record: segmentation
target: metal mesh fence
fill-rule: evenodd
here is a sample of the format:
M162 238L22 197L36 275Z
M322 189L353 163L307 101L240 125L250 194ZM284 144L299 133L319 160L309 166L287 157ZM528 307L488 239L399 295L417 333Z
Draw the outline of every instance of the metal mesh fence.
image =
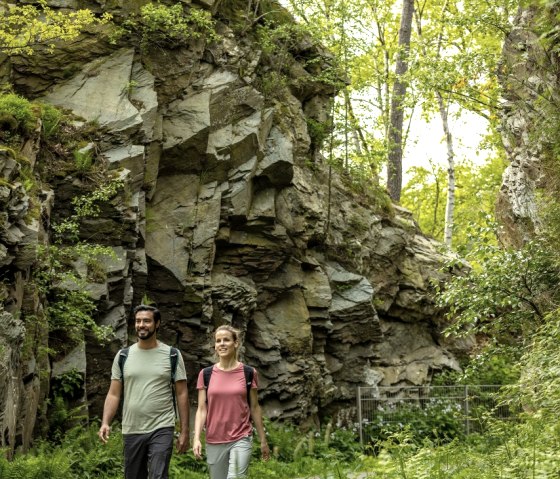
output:
M401 429L408 425L418 433L434 434L451 438L476 432L482 432L489 418L505 420L514 418L517 414L504 400L500 393L501 385L428 386L413 387L359 387L357 393L357 405L360 439L361 443L373 441L384 431L393 431Z

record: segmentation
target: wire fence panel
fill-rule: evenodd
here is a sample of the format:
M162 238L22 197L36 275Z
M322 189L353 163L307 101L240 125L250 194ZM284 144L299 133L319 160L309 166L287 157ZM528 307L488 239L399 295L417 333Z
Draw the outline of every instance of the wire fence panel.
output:
M451 438L476 432L482 432L489 418L504 420L516 417L517 412L512 410L503 400L503 396L499 394L502 386L490 385L426 386L408 387L358 387L357 396L357 407L360 438L361 443L373 441L384 431L394 431L402 429L408 425L416 432Z

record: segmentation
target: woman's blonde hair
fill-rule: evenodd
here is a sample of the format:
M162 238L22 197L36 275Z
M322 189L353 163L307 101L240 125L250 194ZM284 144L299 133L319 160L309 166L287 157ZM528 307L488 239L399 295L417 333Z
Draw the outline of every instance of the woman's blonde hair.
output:
M226 324L218 327L215 331L214 336L220 331L227 331L231 333L234 340L235 341L239 342L240 338L240 331L230 325Z

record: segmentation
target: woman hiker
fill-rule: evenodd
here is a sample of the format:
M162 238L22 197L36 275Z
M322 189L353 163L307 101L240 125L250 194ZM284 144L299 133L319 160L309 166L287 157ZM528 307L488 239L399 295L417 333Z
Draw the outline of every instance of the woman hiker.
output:
M238 351L240 346L239 331L228 325L222 325L216 329L214 348L219 362L200 371L197 384L198 394L198 408L196 413L193 446L194 455L199 460L202 456L201 433L205 426L206 453L211 479L230 479L246 477L252 451L253 423L260 440L262 458L268 461L270 453L265 434L261 410L258 400L257 390L258 386L258 375L255 369L245 365L238 360Z

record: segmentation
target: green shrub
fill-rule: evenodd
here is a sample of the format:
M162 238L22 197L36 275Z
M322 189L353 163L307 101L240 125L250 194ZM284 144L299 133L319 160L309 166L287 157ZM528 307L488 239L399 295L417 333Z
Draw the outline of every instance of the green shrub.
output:
M66 431L76 426L85 424L87 420L87 412L84 405L71 408L65 398L59 395L55 395L50 401L50 404L48 414L48 423L49 427L48 432L48 438L57 443L63 438Z
M395 434L408 431L413 441L420 442L426 438L434 440L447 442L456 438L463 438L465 433L464 416L461 405L454 401L441 398L435 398L427 400L420 400L416 402L403 401L383 407L379 406L376 422L364 424L364 434L374 449L378 451L379 445Z
M308 133L313 144L318 146L322 145L324 141L328 136L330 132L330 128L327 123L321 122L311 118L307 118L306 121L307 125Z
M446 333L458 335L483 334L502 344L512 344L515 348L534 332L542 322L545 315L560 299L560 292L557 286L560 282L560 268L546 243L538 238L526 243L521 249L499 247L488 242L478 242L466 259L472 260L473 269L461 275L456 276L438 291L437 300L439 306L446 311L452 323ZM453 269L456 264L450 264L445 267Z
M79 172L85 172L90 171L93 163L93 151L90 149L78 149L73 151L74 158L76 167Z
M14 93L7 93L9 94L0 95L0 125L7 127L11 130L20 130L23 134L32 131L36 122L36 118L33 112L31 103L26 99Z
M213 41L219 38L215 30L215 24L209 11L194 7L187 8L179 2L171 6L151 2L141 7L139 15L133 15L116 30L115 41L121 36L126 35L136 36L139 40L142 48L147 49L155 46L169 48L187 44L191 39L204 38L208 41Z
M74 451L77 460L73 463L73 468L74 477L110 479L123 477L123 441L119 423L113 423L109 440L107 444L102 444L97 435L99 424L94 424L87 428L75 428L68 432L59 447L67 451Z
M74 479L75 477L72 472L72 463L73 455L63 450L52 450L47 454L41 451L39 454L17 455L12 462L8 461L3 457L0 457L0 477L8 479Z
M54 136L59 130L61 123L64 118L64 114L57 108L51 105L50 104L39 104L41 120L42 120L42 130L44 138L50 138Z

